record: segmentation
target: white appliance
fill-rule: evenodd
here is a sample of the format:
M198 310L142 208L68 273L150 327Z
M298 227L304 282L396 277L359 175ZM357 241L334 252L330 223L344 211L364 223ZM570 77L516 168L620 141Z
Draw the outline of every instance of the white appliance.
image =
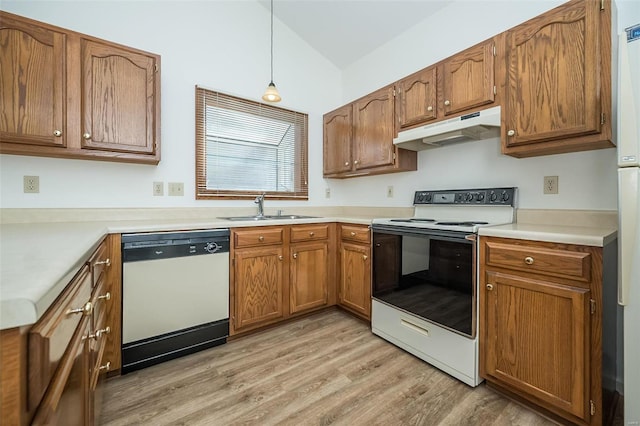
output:
M618 140L617 144L618 156L619 262L618 303L623 306L624 332L624 417L626 425L640 425L640 369L638 365L640 358L640 228L638 223L640 210L640 120L638 114L640 114L640 23L625 30L620 36L619 48L618 125Z
M468 141L473 140L479 140L493 138L499 136L500 128L500 106L494 107L464 115L447 120L410 129L399 132L397 137L393 141L394 144L401 148L409 150L418 151L443 145Z

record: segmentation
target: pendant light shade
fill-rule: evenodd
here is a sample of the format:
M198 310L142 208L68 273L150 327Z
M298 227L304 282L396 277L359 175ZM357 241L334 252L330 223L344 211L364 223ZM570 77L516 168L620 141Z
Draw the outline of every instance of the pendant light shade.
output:
M262 97L263 100L267 102L280 102L281 98L273 81L273 0L271 0L271 79L269 84L265 92Z

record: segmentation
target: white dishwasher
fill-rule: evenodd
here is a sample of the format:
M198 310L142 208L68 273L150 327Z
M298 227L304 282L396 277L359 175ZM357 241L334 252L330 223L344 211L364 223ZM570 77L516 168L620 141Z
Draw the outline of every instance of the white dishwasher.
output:
M213 230L158 233L122 234L122 374L225 343L229 329L229 229L211 229Z

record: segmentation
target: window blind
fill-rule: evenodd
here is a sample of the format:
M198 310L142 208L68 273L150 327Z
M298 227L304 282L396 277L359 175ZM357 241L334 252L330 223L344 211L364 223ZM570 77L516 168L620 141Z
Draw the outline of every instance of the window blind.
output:
M250 198L264 192L270 199L308 199L308 115L302 113L233 96L196 86L196 199L231 198L235 199Z

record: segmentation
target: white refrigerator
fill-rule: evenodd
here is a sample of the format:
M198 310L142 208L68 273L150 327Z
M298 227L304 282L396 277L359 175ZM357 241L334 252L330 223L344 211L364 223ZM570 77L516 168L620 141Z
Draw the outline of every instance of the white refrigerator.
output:
M618 205L619 223L618 236L619 246L618 303L623 306L624 364L624 425L640 425L640 223L640 90L640 24L628 28L621 34L619 42L618 121Z

